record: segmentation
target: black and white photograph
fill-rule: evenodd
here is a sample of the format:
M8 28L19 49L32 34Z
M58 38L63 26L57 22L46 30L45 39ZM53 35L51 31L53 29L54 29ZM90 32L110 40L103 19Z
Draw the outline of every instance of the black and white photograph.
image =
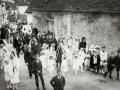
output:
M0 0L0 90L120 90L120 43L120 0Z

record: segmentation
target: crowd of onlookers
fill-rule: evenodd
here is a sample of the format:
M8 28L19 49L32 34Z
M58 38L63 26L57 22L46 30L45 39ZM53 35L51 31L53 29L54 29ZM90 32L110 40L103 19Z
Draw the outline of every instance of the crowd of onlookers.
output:
M45 74L47 71L49 75L49 77L53 77L53 71L56 69L61 69L63 76L66 77L68 72L72 70L73 70L75 75L78 75L79 68L82 73L85 70L83 69L88 69L94 73L96 74L101 73L106 77L108 72L109 72L110 76L108 77L112 79L112 72L114 68L116 68L117 74L117 80L119 79L120 59L120 48L117 52L117 56L116 57L112 51L109 58L108 55L107 50L105 46L99 47L101 46L97 46L91 45L89 48L86 42L86 38L84 37L82 37L81 42L78 38L70 36L69 38L63 38L56 40L54 33L49 31L47 32L39 32L37 28L34 28L31 35L26 34L20 31L22 30L19 28L18 32L12 34L10 38L9 37L9 41L7 37L6 40L9 42L7 43L12 43L15 50L10 50L11 52L8 51L3 41L1 40L0 39L1 52L0 57L2 64L1 63L1 68L2 70L4 66L5 76L7 78L5 78L8 83L8 81L10 82L10 78L8 77L16 77L12 79L11 80L12 86L13 88L17 88L17 84L19 81L19 77L18 79L19 73L19 69L18 67L20 66L19 61L20 54L24 54L24 58L25 62L28 67L29 75L30 79L31 79L33 74L35 75L36 85L38 89L39 87L38 76L40 76L42 83L43 89L45 89L45 85L43 75L41 74ZM53 78L51 81L52 86L54 86L53 83ZM8 87L6 88L12 87L8 84ZM36 65L37 62L39 67L39 68ZM65 85L65 80L63 81L64 85ZM12 61L12 63L9 62ZM36 70L38 69L40 69L40 70ZM54 89L57 90L59 89Z

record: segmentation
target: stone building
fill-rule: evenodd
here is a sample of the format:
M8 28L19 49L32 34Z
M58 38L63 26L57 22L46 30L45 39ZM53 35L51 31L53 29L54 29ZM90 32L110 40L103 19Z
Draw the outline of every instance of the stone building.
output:
M120 4L119 0L47 0L47 2L46 2L43 0L41 0L41 2L35 4L33 10L32 8L33 21L33 25L39 29L41 31L47 31L49 30L54 32L56 36L56 38L67 37L68 37L71 35L75 37L77 37L81 39L81 37L85 36L87 40L88 46L92 45L91 44L95 45L99 45L100 47L105 46L107 47L108 52L112 51L116 51L119 47L120 49ZM37 3L38 0L36 0Z

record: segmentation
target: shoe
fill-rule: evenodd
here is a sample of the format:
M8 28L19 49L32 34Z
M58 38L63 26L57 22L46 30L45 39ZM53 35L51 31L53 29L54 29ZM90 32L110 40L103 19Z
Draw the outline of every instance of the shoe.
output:
M119 80L119 78L116 78L116 80Z
M37 86L37 90L40 90L39 86L38 88Z
M104 75L105 79L107 75L107 74L106 72Z
M113 77L111 76L108 78L113 79Z
M43 90L46 90L45 86L44 88L43 86Z
M16 87L14 88L18 90L18 87Z

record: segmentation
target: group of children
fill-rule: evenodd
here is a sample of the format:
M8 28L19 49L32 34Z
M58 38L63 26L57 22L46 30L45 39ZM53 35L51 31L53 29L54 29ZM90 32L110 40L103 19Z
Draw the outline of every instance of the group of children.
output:
M80 48L80 51L79 48L79 43L75 43L77 42L79 42L75 39L74 43L70 45L70 41L66 42L63 38L63 40L59 42L62 49L62 62L60 67L61 67L62 72L64 76L67 76L68 71L68 67L70 66L74 72L75 75L77 75L79 68L82 73L84 69L89 69L94 72L104 73L105 71L106 66L107 68L107 56L106 47L102 47L102 51L100 51L100 47L98 46L94 46L92 45L89 49L85 48ZM45 75L47 69L49 73L50 78L51 76L52 78L52 74L55 69L56 61L57 57L56 56L57 54L54 48L55 45L56 44L52 43L50 48L49 45L45 43L44 42L42 49L40 57L41 63L42 61L43 68L43 72Z
M20 82L19 77L19 69L20 63L14 50L10 50L5 46L2 44L0 46L2 48L0 48L2 56L1 54L1 69L3 69L5 73L5 80L7 85L7 89L13 88L11 89L15 90L13 89L18 89L17 84Z

